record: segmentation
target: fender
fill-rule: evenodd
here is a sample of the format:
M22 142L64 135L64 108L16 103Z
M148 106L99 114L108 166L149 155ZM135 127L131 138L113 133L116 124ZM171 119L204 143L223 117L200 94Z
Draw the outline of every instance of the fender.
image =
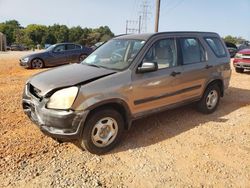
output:
M85 110L90 112L96 109L104 107L109 106L116 108L118 108L117 110L119 111L124 118L125 122L125 129L128 130L131 126L133 119L133 117L130 109L127 103L123 99L119 98L109 98L111 99L101 100L100 101L90 104L87 108L86 106Z

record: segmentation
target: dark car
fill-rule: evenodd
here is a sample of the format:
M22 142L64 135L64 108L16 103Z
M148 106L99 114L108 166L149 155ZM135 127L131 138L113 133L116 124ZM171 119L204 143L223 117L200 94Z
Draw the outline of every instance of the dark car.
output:
M199 111L208 114L214 112L217 108L221 98L228 87L231 74L230 63L230 57L225 45L218 34L206 32L167 32L154 34L126 35L116 37L102 45L83 61L79 64L68 65L43 72L31 77L26 83L24 91L22 104L24 111L33 122L46 134L57 139L78 139L81 147L95 154L102 154L113 148L122 138L122 132L131 126L132 121L156 112L177 107L189 103L195 102Z
M238 50L241 51L239 50L250 49L250 42L248 41L246 41L244 42L238 46Z
M29 68L39 68L55 66L72 63L78 63L85 59L92 51L92 49L90 48L84 47L80 45L71 43L59 43L61 44L56 44L49 47L44 51L39 53L36 53L25 56L20 59L20 65Z
M10 50L13 51L23 51L28 49L28 48L22 45L18 44L13 44L10 46Z
M238 50L237 46L233 43L229 42L225 42L225 43L230 54L230 57L233 58L238 51Z

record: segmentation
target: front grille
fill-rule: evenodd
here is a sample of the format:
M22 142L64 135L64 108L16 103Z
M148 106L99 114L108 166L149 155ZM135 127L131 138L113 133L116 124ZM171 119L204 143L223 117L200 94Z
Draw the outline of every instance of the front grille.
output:
M41 100L42 98L42 96L40 94L41 92L42 91L32 85L30 83L28 87L29 88L29 92L35 97Z
M244 64L243 67L250 68L250 64L248 65Z

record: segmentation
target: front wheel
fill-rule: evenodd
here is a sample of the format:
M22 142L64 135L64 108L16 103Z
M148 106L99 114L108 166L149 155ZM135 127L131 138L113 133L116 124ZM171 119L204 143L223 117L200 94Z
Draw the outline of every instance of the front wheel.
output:
M124 129L124 120L120 113L115 110L111 109L102 109L95 112L91 115L90 116L86 122L84 127L82 139L80 140L80 144L83 149L85 149L94 154L101 154L105 153L109 151L120 141L122 133Z
M40 59L36 59L32 60L31 64L31 68L34 69L39 69L44 67L44 64L42 60Z
M244 71L244 69L242 68L237 68L236 66L235 71L238 73L243 73Z
M205 114L209 114L214 112L216 110L220 100L221 92L219 86L217 84L213 84L213 85L208 86L206 90L203 95L202 99L198 102L197 106L198 110L199 111Z

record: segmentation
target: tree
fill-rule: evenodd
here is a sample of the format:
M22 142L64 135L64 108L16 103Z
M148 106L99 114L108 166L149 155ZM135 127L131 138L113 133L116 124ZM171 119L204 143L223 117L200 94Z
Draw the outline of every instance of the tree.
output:
M25 31L25 29L18 29L14 31L15 43L18 44L22 44L28 47L30 47L30 48L35 46L33 41L30 38Z
M14 43L23 44L30 47L33 47L39 44L43 46L45 44L52 44L66 42L72 42L81 44L86 46L90 46L98 42L102 41L106 41L113 37L114 35L108 26L102 26L98 28L94 29L88 28L83 28L79 26L75 27L69 28L65 25L54 24L53 26L49 26L34 24L29 25L25 28L21 27L17 20L11 20L0 24L0 32L4 33L7 37L7 41L9 45Z
M69 29L69 40L70 42L79 43L81 42L81 37L84 31L80 26L76 26L78 27L73 27Z
M57 43L68 42L68 38L69 30L67 26L65 25L53 24L55 25L51 26L51 31L54 35L56 39L56 41Z
M42 25L30 24L32 25L28 25L25 29L25 31L26 33L33 42L35 44L41 44L44 36L46 35L47 31L47 27L43 25Z
M53 32L53 28L50 26L48 26L46 34L44 35L42 41L42 45L47 44L53 44L57 43L57 40Z
M9 20L11 21L7 21L3 23L0 23L0 32L4 33L6 36L7 40L7 44L9 45L15 42L15 38L14 34L15 30L16 30L20 29L20 25L18 21L14 20Z
M226 36L225 35L224 40L225 42L229 42L235 44L241 44L247 41L248 40L241 38L243 37L234 37L230 35Z

